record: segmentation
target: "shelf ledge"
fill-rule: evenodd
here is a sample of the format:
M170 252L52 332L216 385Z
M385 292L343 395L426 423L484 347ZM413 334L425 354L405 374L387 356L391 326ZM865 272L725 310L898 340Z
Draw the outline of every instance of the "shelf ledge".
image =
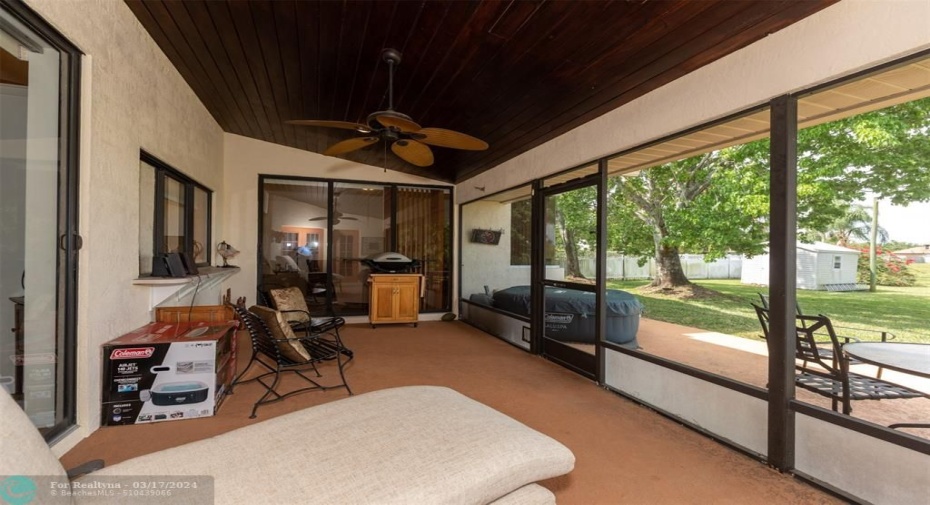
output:
M203 267L198 269L200 274L177 278L153 277L141 277L133 280L132 285L150 288L150 310L162 303L173 296L179 300L191 294L196 290L201 291L206 290L219 284L227 278L240 271L239 267Z

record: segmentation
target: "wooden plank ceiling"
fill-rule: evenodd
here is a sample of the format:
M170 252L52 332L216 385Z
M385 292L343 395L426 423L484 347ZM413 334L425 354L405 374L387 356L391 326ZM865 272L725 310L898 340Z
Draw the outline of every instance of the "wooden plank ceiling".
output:
M392 46L404 54L395 76L394 108L424 126L450 129L478 137L491 144L487 151L463 151L434 147L435 165L423 169L403 162L381 143L340 156L348 160L457 183L495 166L669 82L826 7L839 0L734 1L730 0L557 1L553 0L476 1L346 0L125 0L128 5L225 131L318 153L335 143L360 135L350 130L284 125L288 119L338 120L365 123L369 113L387 108L387 66L380 58L381 49Z

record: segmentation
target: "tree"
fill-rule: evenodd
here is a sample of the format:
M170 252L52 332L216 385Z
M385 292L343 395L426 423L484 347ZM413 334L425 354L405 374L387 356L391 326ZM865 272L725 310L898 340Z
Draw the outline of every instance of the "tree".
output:
M690 284L682 271L679 256L682 252L702 252L709 261L731 251L752 255L761 253L768 236L769 141L765 139L646 169L633 177L619 176L610 180L610 247L619 252L636 255L651 254L656 258L658 274L652 285L660 287L674 287ZM898 204L930 200L930 99L927 98L801 130L798 136L798 227L810 233L826 230L849 209L849 202L860 201L868 191Z
M546 211L547 228L551 228L555 235L547 237L547 260L556 251L563 252L566 260L565 275L571 277L584 278L579 262L579 246L583 244L590 247L596 247L596 187L590 186L551 196L548 200Z
M864 242L869 241L872 229L872 216L865 206L852 203L842 215L831 223L825 230L815 233L822 242L831 242L844 247L851 247L857 241ZM888 242L889 236L887 230L879 226L877 230L879 244Z
M681 266L680 255L683 251L703 251L709 260L720 257L733 248L760 253L764 237L761 228L755 224L767 214L767 199L758 197L759 192L767 194L767 185L762 174L751 168L744 174L737 174L732 156L740 153L721 151L666 164L643 171L635 177L616 177L611 179L609 191L611 231L611 247L624 253L643 256L651 255L656 259L657 273L652 285L659 287L672 287L690 284ZM748 191L755 187L758 191Z

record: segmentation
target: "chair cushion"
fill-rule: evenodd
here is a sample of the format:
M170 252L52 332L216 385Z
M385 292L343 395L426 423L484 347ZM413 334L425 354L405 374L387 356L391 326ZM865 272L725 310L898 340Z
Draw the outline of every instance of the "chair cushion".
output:
M288 341L279 343L278 347L282 355L286 358L294 362L305 362L311 358L310 354L299 341L288 323L281 312L270 308L257 305L250 307L249 311L259 317L270 330L273 338L278 339L288 339Z
M299 288L295 287L283 288L271 289L269 293L278 311L282 311L287 322L302 323L310 321L309 310L303 295ZM299 312L286 312L288 311L301 311Z

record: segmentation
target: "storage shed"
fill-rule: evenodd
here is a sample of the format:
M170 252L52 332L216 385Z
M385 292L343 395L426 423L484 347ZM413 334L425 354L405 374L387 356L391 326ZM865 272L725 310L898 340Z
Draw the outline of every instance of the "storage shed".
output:
M797 288L811 290L848 291L857 289L856 278L858 262L860 251L821 242L810 244L797 243ZM769 253L743 259L741 277L741 283L746 284L769 285Z

